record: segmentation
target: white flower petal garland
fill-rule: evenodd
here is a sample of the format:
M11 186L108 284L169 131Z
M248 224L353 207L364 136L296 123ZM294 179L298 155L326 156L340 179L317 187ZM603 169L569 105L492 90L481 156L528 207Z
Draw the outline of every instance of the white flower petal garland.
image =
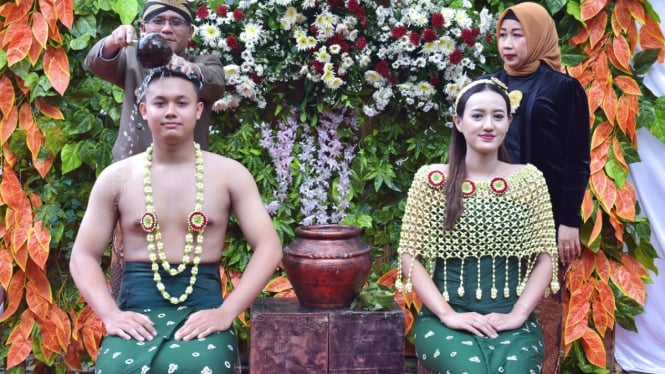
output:
M151 172L153 145L147 149L144 176L144 190L146 202L146 211L141 218L141 225L146 234L149 256L152 265L153 277L157 288L165 299L174 304L179 304L185 301L193 291L193 286L196 282L202 251L203 234L208 221L207 216L202 212L203 198L203 155L198 143L194 143L195 148L196 186L196 194L195 209L187 216L187 232L185 240L185 246L182 261L176 269L172 268L166 257L158 220L154 207ZM190 255L192 248L194 253L193 264L189 283L183 294L178 297L171 296L166 290L159 273L159 260L163 268L170 276L176 276L185 270L190 261ZM194 237L196 231L196 242L193 250Z

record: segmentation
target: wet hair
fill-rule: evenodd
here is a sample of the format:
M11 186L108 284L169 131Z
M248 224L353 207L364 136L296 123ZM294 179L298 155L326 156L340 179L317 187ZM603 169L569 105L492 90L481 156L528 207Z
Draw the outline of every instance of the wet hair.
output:
M189 82L193 85L196 95L198 101L203 82L193 73L186 74L179 70L171 69L164 66L160 66L149 70L142 84L138 90L137 88L137 97L139 102L144 101L148 87L154 82L166 78L172 78L170 77L181 78Z
M463 212L463 202L462 185L466 176L466 169L465 158L467 150L466 141L462 133L453 125L448 155L448 178L449 183L446 183L444 191L447 200L446 209L446 215L443 225L445 230L452 230L454 226L459 220ZM497 93L503 98L506 104L506 114L510 116L511 110L511 106L510 99L502 83L491 79L484 79L473 82L462 89L457 99L455 109L458 116L462 117L469 98L475 94L485 91L489 91ZM509 158L506 150L504 144L501 144L498 150L498 160L508 162Z

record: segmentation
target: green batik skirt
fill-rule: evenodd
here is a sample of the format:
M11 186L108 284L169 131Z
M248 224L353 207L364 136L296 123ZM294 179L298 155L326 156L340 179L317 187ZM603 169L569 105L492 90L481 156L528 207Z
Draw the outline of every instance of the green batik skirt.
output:
M466 331L450 329L424 306L414 326L414 334L416 354L421 365L433 373L460 374L494 374L498 373L517 374L541 373L544 356L544 345L540 326L533 313L522 327L513 330L503 331L495 338L478 337ZM516 291L518 267L516 259L496 259L493 265L490 259L482 258L480 266L481 272L478 274L478 263L475 259L466 260L464 267L464 284L465 292L462 297L455 292L460 285L461 265L460 261L448 261L446 268L446 281L450 296L449 302L452 308L458 312L475 312L486 314L491 312L509 313L517 299ZM483 291L481 300L476 299L475 292L478 282L484 290L491 287L493 268L501 270L495 272L496 284L503 285L506 280L506 274L510 274L508 281L511 294L506 298L501 294L493 300L488 291ZM439 289L443 290L443 262L438 260L433 278Z
M175 306L166 301L157 290L153 279L153 275L150 263L126 263L123 270L123 277L118 302L121 309L138 312L147 316L152 320L158 333L152 341L140 342L132 339L126 340L116 336L107 336L103 339L96 364L96 373L103 374L134 373L239 373L240 366L236 337L233 330L214 333L205 338L188 341L180 341L173 338L177 330L187 319L189 315L199 310L218 307L222 302L220 283L219 268L218 264L200 264L194 291L184 303ZM167 291L173 295L181 295L189 281L191 268L187 268L184 272L174 278L162 271L161 275Z

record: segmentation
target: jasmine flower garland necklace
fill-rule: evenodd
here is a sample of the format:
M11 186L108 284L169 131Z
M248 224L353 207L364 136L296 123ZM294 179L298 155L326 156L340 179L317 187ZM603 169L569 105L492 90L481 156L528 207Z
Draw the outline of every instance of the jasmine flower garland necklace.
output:
M203 155L198 143L194 143L195 148L196 190L195 209L188 215L187 222L188 227L185 242L185 246L182 261L176 269L172 268L166 257L160 229L154 206L151 175L150 169L152 162L153 144L146 151L146 159L144 175L144 190L146 202L146 212L142 215L140 223L147 236L149 257L152 265L153 277L157 288L165 299L174 304L183 303L193 291L193 285L195 284L202 252L202 246L204 230L207 224L207 216L202 212L203 198ZM194 240L194 233L196 233L196 243L193 251L194 255L189 283L183 294L178 297L171 296L166 290L159 273L159 265L157 261L161 261L162 268L171 276L175 276L183 272L189 263Z

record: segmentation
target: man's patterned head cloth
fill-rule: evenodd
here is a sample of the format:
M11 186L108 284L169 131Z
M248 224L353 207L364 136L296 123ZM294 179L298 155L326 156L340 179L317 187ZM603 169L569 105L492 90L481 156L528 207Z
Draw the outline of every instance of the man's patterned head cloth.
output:
M146 1L143 14L143 22L147 21L161 13L168 10L172 10L182 16L188 23L192 24L192 12L189 6L189 1L185 0L170 0L152 1Z

